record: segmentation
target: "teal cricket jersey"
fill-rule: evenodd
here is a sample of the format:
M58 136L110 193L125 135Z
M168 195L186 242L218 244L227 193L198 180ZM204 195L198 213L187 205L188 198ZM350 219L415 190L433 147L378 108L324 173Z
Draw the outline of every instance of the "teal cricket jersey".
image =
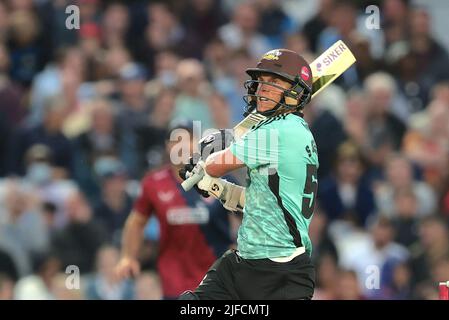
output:
M319 165L316 145L312 134L305 120L296 114L288 114L270 119L258 127L250 131L241 139L230 146L230 151L248 167L249 175L249 181L245 195L245 204L242 224L238 233L238 250L243 258L250 259L272 258L290 256L297 247L304 246L310 256L312 247L308 232L309 226L312 216L317 190L317 170Z

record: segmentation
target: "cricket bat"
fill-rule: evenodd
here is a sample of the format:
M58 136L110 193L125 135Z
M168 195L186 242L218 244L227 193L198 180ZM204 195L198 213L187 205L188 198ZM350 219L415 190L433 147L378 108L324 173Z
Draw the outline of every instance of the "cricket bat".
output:
M313 77L312 92L312 98L313 98L330 84L338 77L346 71L350 66L354 64L356 60L353 54L347 46L342 40L339 40L330 47L312 62L310 65ZM246 133L268 118L254 111L254 112L245 117L241 122L236 125L233 129L235 139L239 139ZM187 191L189 190L204 177L200 174L194 174L184 181L182 184L183 189Z

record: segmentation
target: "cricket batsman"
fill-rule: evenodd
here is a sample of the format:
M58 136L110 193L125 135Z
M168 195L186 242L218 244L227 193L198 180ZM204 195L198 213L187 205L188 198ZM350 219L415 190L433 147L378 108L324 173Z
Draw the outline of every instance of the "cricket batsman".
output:
M197 163L189 163L179 173L184 180L194 172L203 171L204 176L196 186L197 191L204 191L220 200L227 210L243 211L243 220L238 233L238 249L228 251L211 266L202 281L194 291L185 291L179 299L258 299L311 299L314 293L315 271L310 258L312 247L308 231L313 212L317 189L317 178L318 160L316 144L307 124L303 118L303 109L312 97L312 73L309 64L298 53L285 49L276 49L266 53L255 67L246 70L251 79L245 82L247 93L244 98L247 103L245 112L255 111L269 118L228 146L224 142L222 150L216 149ZM219 178L240 167L247 167L249 179L246 189ZM224 130L202 139L201 148L207 150L207 144L223 136Z

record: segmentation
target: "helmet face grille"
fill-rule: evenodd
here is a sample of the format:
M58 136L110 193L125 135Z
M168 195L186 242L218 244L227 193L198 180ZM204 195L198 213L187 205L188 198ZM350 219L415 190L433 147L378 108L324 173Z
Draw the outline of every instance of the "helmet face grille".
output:
M250 75L251 79L245 82L245 87L247 90L247 95L244 96L244 100L247 104L244 111L248 112L248 108L257 110L257 101L263 98L276 102L277 104L270 114L278 114L293 110L301 110L310 100L312 93L312 87L313 79L310 67L303 57L293 51L286 49L276 49L270 51L263 55L256 68L250 68L245 71ZM283 97L280 102L274 101L266 97L256 94L257 88L260 83L272 86L283 91ZM292 88L287 90L274 84L257 80L261 74L272 74L292 83Z
M285 89L278 85L268 82L255 79L245 81L244 86L247 90L247 94L243 98L246 104L244 111L249 114L254 109L258 112L266 116L272 116L293 111L301 110L310 99L311 95L311 91L301 85L295 85L289 89ZM256 93L260 83L274 88L281 91L283 95L280 101L276 101L268 97ZM259 112L257 109L257 102L262 98L273 102L277 104L273 109L263 112Z

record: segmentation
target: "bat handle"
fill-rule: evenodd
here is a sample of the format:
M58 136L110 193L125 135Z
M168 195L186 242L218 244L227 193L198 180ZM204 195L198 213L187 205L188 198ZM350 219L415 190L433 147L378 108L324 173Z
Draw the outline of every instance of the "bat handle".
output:
M195 173L191 176L181 183L182 188L186 191L188 191L196 185L204 176L204 171L200 171L202 172Z

